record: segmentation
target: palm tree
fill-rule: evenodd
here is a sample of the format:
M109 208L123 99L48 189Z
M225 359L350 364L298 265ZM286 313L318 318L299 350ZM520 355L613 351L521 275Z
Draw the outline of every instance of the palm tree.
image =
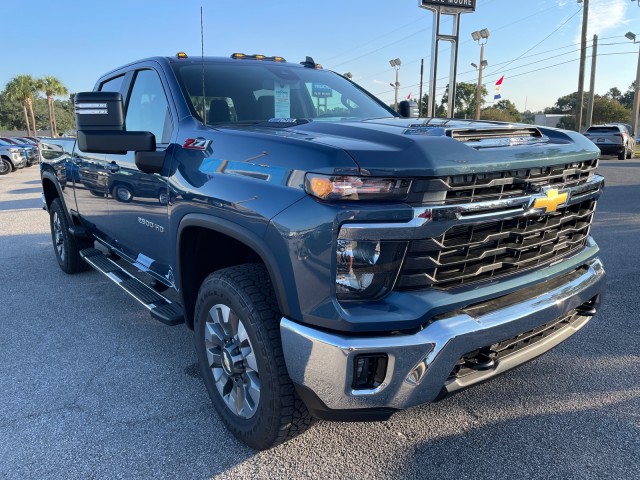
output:
M5 88L5 93L7 98L19 101L23 106L23 110L28 134L31 136L32 134L31 126L29 122L29 117L27 113L27 109L30 111L34 136L36 131L35 119L33 111L33 99L38 93L39 89L37 83L31 75L18 75L9 81Z
M59 79L53 76L46 76L39 81L40 90L46 94L49 112L49 120L50 132L52 137L57 137L57 129L53 97L60 95L68 95L68 90Z

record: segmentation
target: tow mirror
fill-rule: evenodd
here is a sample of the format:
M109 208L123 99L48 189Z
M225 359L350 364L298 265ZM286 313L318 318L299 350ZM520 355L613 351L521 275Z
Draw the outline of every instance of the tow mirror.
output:
M404 101L399 102L398 107L399 113L401 117L406 118L418 118L420 115L418 103L414 101L402 100Z
M154 152L156 148L156 138L151 132L133 131L125 131L122 98L121 94L117 92L81 92L76 95L74 100L78 147L81 151L91 153L124 154L129 151L140 152Z

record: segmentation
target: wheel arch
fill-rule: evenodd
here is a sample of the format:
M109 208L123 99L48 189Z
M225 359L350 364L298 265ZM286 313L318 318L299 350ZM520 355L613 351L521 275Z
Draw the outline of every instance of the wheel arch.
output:
M51 204L56 198L60 199L66 215L69 225L77 224L72 217L67 207L66 202L57 178L55 174L48 170L43 170L41 179L43 192L47 211L49 211Z
M15 165L12 160L9 156L2 154L4 155L0 155L0 158L7 160L11 165L12 169L15 168Z
M287 315L291 307L282 278L282 274L275 255L267 246L264 240L254 233L236 223L202 214L189 214L181 220L178 229L176 249L177 278L184 305L186 324L193 329L193 317L198 290L202 282L209 274L218 269L251 262L251 255L255 255L255 260L265 265L273 286L279 309L282 314ZM188 253L203 247L207 240L215 243L215 248L220 250L220 254L202 259L189 258ZM245 255L248 261L241 260ZM197 253L190 256L196 257Z

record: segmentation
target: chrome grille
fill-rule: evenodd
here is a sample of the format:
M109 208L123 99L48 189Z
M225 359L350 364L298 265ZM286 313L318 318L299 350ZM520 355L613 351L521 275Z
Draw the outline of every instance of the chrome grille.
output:
M476 202L498 200L529 195L540 191L542 187L550 186L554 188L563 189L586 182L593 176L598 165L598 159L544 167L529 168L485 173L467 174L420 180L415 181L408 198L408 203L415 204L451 205Z
M406 258L396 285L396 290L424 289L432 287L446 289L490 279L550 264L560 258L580 250L586 245L596 203L594 198L559 209L551 214L540 216L527 216L481 223L455 226L439 237L412 241L409 246Z

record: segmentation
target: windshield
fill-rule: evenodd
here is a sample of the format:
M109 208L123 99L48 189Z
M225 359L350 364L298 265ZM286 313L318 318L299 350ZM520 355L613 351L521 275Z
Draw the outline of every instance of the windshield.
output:
M332 72L307 68L297 68L283 64L246 62L238 60L236 64L228 63L204 65L204 103L203 92L202 65L197 64L174 64L174 68L192 113L201 120L204 105L206 124L210 125L227 124L258 123L276 119L303 119L324 120L377 118L395 116L393 112L368 94L341 76Z

